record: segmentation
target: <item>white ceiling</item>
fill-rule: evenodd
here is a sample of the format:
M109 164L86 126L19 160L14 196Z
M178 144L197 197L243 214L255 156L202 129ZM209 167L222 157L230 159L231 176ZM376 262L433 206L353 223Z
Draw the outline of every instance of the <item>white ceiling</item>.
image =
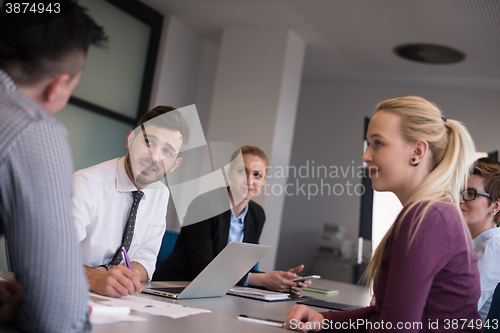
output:
M166 15L173 15L202 35L219 44L223 29L227 27L281 29L291 29L308 44L304 68L304 79L341 82L428 85L500 90L500 0L140 0ZM416 63L400 58L393 53L393 48L401 44L418 42L441 44L461 50L467 55L462 63L447 65L433 65Z

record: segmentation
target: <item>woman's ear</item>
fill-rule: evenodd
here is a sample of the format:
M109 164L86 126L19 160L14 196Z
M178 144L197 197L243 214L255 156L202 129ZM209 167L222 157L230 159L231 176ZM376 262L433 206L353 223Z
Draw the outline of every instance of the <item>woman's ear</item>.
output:
M491 206L492 210L492 213L497 214L500 210L500 199L499 197L496 201L492 202Z
M412 154L411 160L413 164L417 164L421 162L428 153L429 143L425 140L419 139L415 144Z

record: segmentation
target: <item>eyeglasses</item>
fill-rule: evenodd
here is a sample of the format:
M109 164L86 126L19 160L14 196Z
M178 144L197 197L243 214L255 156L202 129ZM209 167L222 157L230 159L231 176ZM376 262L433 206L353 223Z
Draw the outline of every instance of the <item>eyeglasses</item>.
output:
M465 189L467 190L462 190L460 193L464 201L472 201L476 199L477 194L481 195L488 198L492 198L491 197L488 193L480 191L473 189Z

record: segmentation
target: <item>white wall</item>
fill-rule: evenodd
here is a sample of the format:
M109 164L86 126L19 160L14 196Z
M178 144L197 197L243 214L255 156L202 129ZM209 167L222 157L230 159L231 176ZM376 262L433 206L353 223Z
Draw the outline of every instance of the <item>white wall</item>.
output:
M445 117L462 121L469 129L479 151L491 151L500 149L500 140L496 134L500 128L500 95L498 91L485 91L450 88L374 85L363 85L334 83L303 82L300 96L290 165L298 168L314 161L314 167L318 165L344 167L360 165L363 146L363 120L365 116L372 116L375 105L386 99L408 95L419 95L439 105ZM322 225L326 222L344 225L347 229L347 235L354 243L358 236L360 197L355 195L350 196L345 193L339 196L333 195L311 196L309 201L303 194L287 196L284 210L276 265L276 269L287 269L302 263L306 264L306 269L312 266L317 242L322 232ZM342 186L347 191L346 183L359 184L361 180L351 174L346 178L323 178L323 182L335 186L338 194ZM300 184L306 184L304 189L307 193L308 184L321 184L321 178L309 178L307 179L298 178ZM291 176L287 182L296 185L297 179ZM288 189L290 193L295 186Z
M299 92L302 76L302 68L305 51L305 43L291 31L282 29L264 29L226 28L223 34L218 65L209 126L209 140L235 143L239 146L248 145L257 146L265 152L271 164L289 164ZM261 194L252 199L262 205L266 213L266 221L260 240L261 244L272 245L271 249L260 262L260 269L271 272L274 268L285 196L265 196ZM286 185L286 179L269 178L268 183L280 187Z
M208 127L219 50L218 46L204 38L173 16L166 16L164 22L150 106L152 108L158 105L168 105L178 108L194 104L196 105L202 127L206 135ZM170 198L167 213L167 229L180 232L180 225L175 208Z
M114 158L121 157L125 155L127 151L126 146L126 137L128 132L133 129L133 126L90 111L71 104L69 104L54 116L68 129L69 140L74 162L74 169L78 170L92 166Z
M192 104L196 104L202 125L206 133L212 100L213 87L218 56L218 46L199 35L175 17L171 16L165 18L160 46L150 107L154 107L158 105L169 105L179 108Z

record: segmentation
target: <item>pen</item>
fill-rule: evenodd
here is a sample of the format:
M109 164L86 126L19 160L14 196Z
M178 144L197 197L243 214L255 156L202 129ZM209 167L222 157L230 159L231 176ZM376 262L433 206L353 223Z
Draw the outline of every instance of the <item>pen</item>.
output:
M125 248L123 246L121 249L123 258L126 266L128 269L132 270L132 269L127 252ZM138 295L138 293L139 292L135 291L135 294Z
M130 268L128 269L132 270L129 259L127 253L126 249L123 246L121 249L123 258L125 262L127 268Z

